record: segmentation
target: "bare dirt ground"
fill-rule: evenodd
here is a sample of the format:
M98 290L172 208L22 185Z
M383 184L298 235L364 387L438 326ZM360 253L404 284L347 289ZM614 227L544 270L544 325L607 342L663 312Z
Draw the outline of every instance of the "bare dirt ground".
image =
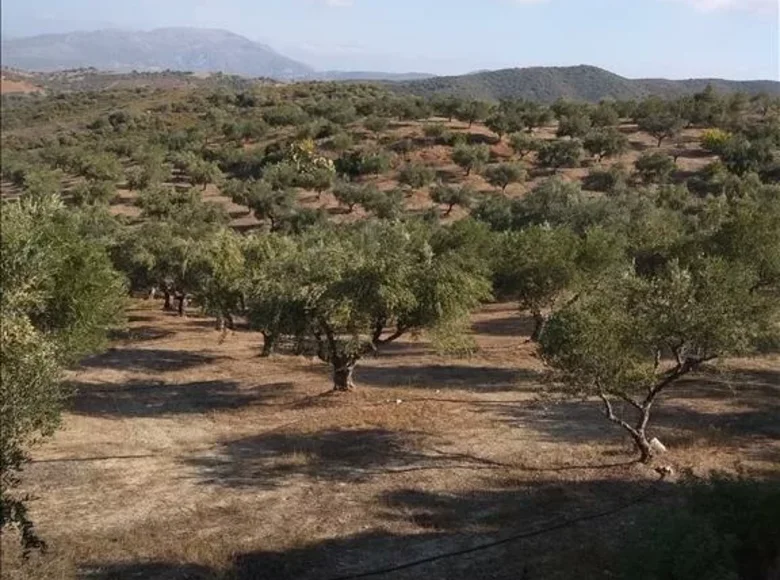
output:
M578 516L608 510L655 488L651 503L673 498L677 474L686 469L702 474L716 469L765 477L778 477L780 458L780 355L728 362L678 387L658 408L655 433L671 450L661 461L675 467L675 475L659 484L655 471L632 463L629 444L601 415L597 402L557 398L548 392L531 346L525 343L530 324L511 304L489 306L473 318L473 333L480 352L466 360L438 356L422 341L404 341L363 363L356 372L357 392L332 396L327 366L313 359L280 355L259 359L261 336L247 331L217 333L211 320L193 315L183 318L161 312L156 301L137 301L129 311L129 326L108 352L88 359L69 376L75 390L61 432L36 451L24 481L33 498L31 512L51 550L21 571L15 559L14 537L4 537L2 578L175 579L225 578L327 580L471 546L517 532L529 532ZM610 543L631 525L632 506L619 514L489 550L377 577L385 579L532 579L607 578Z
M25 93L42 92L41 88L29 82L19 79L12 79L2 76L0 79L0 94Z

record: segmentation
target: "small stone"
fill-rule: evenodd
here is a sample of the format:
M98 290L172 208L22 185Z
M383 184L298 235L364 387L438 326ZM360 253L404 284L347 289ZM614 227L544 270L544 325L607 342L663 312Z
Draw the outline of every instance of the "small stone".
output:
M650 441L650 445L652 449L658 453L664 453L668 451L668 449L662 444L658 438L654 438Z
M394 402L396 402L396 405L398 405L402 404L403 401L400 399L398 399Z

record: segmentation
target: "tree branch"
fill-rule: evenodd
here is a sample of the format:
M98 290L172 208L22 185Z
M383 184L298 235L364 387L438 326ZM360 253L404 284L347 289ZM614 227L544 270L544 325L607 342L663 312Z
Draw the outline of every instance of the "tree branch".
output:
M387 344L401 337L407 330L407 328L399 325L394 333L387 337L383 339L379 338L373 343L377 345L382 345Z
M640 412L644 410L641 404L636 402L636 401L627 395L623 393L622 392L619 396L621 400L625 401L633 407L640 411Z
M636 437L640 434L630 425L615 415L612 405L607 396L600 388L599 390L599 396L602 400L604 404L605 416L611 421L619 425Z

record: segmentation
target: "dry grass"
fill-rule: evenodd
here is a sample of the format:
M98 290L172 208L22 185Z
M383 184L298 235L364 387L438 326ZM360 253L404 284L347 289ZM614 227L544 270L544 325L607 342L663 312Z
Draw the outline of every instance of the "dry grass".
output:
M533 529L575 514L602 509L643 491L657 476L647 468L631 464L627 441L601 417L596 402L564 400L545 395L540 366L526 340L529 323L509 305L492 305L474 317L473 329L480 353L468 359L443 358L432 353L424 342L403 341L361 365L356 374L359 391L345 396L329 394L328 368L313 359L285 356L259 359L261 336L244 330L221 335L206 318L164 315L157 303L141 301L130 312L130 331L106 353L89 359L69 376L77 390L60 432L35 453L35 461L26 472L25 487L33 495L32 514L52 549L23 569L17 566L13 537L4 537L3 578L212 578L323 579L466 546L507 531ZM780 436L777 424L780 356L727 362L725 369L690 380L659 408L655 432L671 449L664 462L701 473L715 469L777 476ZM605 539L616 534L625 517L601 521L468 558L442 562L387 578L518 578L527 566L534 578L604 578Z

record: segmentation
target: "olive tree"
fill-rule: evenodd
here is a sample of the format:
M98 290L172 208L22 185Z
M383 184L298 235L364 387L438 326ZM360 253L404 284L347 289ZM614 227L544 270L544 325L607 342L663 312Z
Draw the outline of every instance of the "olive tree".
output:
M360 205L373 195L376 188L372 185L355 184L347 182L341 182L335 186L333 192L334 196L339 203L347 207L348 213L352 213L356 205Z
M510 135L508 140L511 148L522 159L529 153L538 149L541 141L527 133L517 132Z
M20 533L24 553L43 546L28 515L25 498L16 492L20 472L27 461L30 446L53 432L58 425L64 393L60 386L63 367L100 348L108 328L119 320L123 307L123 285L120 277L114 270L104 248L81 234L75 217L65 210L55 196L5 205L2 212L0 234L0 287L0 313L2 317L0 348L0 531L15 527Z
M493 256L494 283L497 292L503 296L517 301L521 310L529 311L534 321L534 327L529 340L538 341L546 324L549 311L563 303L576 301L583 289L598 285L613 272L623 256L623 244L620 236L600 228L592 228L581 237L566 226L551 227L544 225L533 225L524 229L505 233L499 238L496 251Z
M445 217L450 215L455 205L458 205L466 209L470 207L476 195L473 188L467 185L456 186L452 185L439 184L432 188L430 195L433 202L439 204L446 205L447 208L444 214Z
M658 152L652 153L644 153L635 163L637 174L642 181L646 183L663 183L667 181L676 168L673 158L666 154Z
M286 271L286 266L296 257L300 240L274 233L252 235L244 242L243 255L245 267L243 279L246 290L246 313L250 328L263 334L263 345L261 356L267 357L274 353L278 342L283 335L299 337L305 333L305 320L301 313L305 305L305 297L301 292L299 271Z
M453 149L452 156L453 161L459 166L466 171L467 176L471 174L472 170L478 170L488 162L490 155L490 150L488 146L484 144L473 145L459 144Z
M502 191L505 191L507 186L513 183L522 183L527 178L527 173L523 165L516 163L502 163L489 166L484 170L484 177L489 183L495 187L500 187Z
M200 240L200 246L191 258L192 264L190 268L198 272L194 278L196 282L192 291L193 296L206 314L217 317L217 330L234 327L234 314L242 313L245 300L245 264L242 237L230 229L223 228Z
M476 122L486 119L491 110L491 105L485 101L473 100L465 103L458 109L455 115L457 119L463 122L467 122L469 128Z
M382 224L372 223L349 229L315 233L297 240L294 251L285 253L273 267L297 280L296 289L279 297L287 302L282 310L296 314L295 328L303 330L316 346L317 356L332 367L334 391L347 391L353 388L353 370L360 360L407 333L437 329L463 318L489 294L489 282L485 277L465 267L458 254L459 250L433 246L429 229L388 223Z
M500 239L499 246L495 256L495 284L497 291L506 297L518 301L521 310L526 310L530 312L535 324L531 337L532 342L538 340L546 319L545 311L553 306L558 298L569 286L575 274L578 240L575 234L566 228L546 228L542 226L532 226L519 232L507 232Z
M582 146L579 140L574 139L570 140L559 140L546 141L541 144L538 150L538 161L541 166L556 169L567 167L578 167L582 154Z
M614 104L607 102L600 102L590 113L591 122L593 127L603 128L606 127L614 127L620 124L620 116Z
M605 418L624 429L630 437L643 462L651 461L654 452L648 428L652 410L660 395L673 388L682 378L699 369L704 364L721 356L749 352L767 325L777 321L777 301L755 290L757 275L749 266L715 257L705 256L686 266L673 262L660 276L640 276L628 269L609 284L581 296L577 301L554 313L542 332L540 352L544 361L558 373L563 383L575 391L590 393L601 398Z
M399 173L398 180L402 185L405 185L413 189L420 189L431 183L434 179L436 174L434 169L419 163L410 163L402 167Z
M586 151L597 158L599 163L606 157L614 157L625 153L628 148L628 140L626 136L618 130L614 128L595 130L587 134L583 142L583 145Z
M660 147L665 139L669 139L675 137L687 124L687 120L681 117L679 113L672 108L670 104L656 98L652 98L643 102L639 107L636 113L636 121L639 129L656 138L658 147Z
M366 119L363 124L365 128L372 132L377 136L388 128L389 121L386 117L372 116Z
M573 114L565 116L560 119L556 135L558 138L562 137L581 138L588 134L591 128L591 118L584 112L578 112Z

